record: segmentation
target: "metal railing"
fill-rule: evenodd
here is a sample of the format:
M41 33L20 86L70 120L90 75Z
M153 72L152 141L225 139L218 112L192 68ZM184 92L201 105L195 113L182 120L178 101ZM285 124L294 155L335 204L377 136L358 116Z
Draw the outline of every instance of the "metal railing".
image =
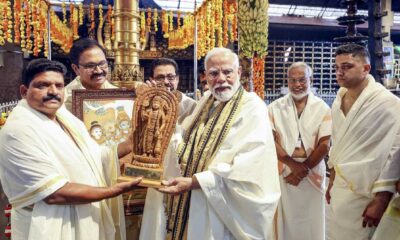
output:
M5 114L9 114L13 108L17 105L19 100L13 100L13 101L2 103L0 103L0 114L7 113Z

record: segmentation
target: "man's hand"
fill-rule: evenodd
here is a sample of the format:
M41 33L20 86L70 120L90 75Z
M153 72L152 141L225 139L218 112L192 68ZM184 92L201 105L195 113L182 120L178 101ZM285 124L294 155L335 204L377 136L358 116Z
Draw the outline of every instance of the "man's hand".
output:
M147 80L146 83L149 87L156 87L157 86L157 82L153 80Z
M177 195L182 194L191 190L194 189L200 188L200 186L195 177L194 175L193 178L184 177L180 177L172 179L166 181L162 181L162 184L166 187L159 188L158 191L168 194Z
M379 222L387 207L393 194L389 192L378 192L371 202L368 204L362 215L363 217L363 227L369 227L378 226Z
M331 189L333 185L333 182L330 181L327 188L325 195L327 203L330 204L331 197L330 192Z
M334 168L330 168L332 169L329 169L330 174L328 187L325 195L326 199L328 204L330 204L331 197L330 192L334 182L336 173L335 172Z
M292 173L293 174L298 178L301 180L302 179L308 175L309 169L306 164L299 162L295 162L297 161L293 160L288 164L287 165L290 169Z
M292 173L290 174L286 177L284 178L287 183L294 186L298 186L298 184L303 180L299 178Z
M124 193L129 192L136 188L137 188L137 186L141 181L143 177L137 177L139 178L134 178L132 181L128 182L121 182L116 184L111 187L114 188L117 195L116 196L121 194Z

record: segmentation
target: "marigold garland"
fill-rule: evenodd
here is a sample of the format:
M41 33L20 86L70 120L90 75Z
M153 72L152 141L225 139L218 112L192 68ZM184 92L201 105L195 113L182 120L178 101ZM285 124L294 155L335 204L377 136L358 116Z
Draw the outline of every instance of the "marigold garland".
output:
M169 30L170 32L174 30L173 25L174 24L173 17L173 12L171 11L170 10L168 15L169 17Z
M12 43L12 34L13 24L12 17L11 4L10 0L7 0L6 7L6 12L5 16L7 20L7 26L5 34L5 38L7 39L7 42Z
M158 13L157 9L154 9L153 14L153 19L154 31L157 32L158 30Z
M167 12L164 10L162 10L162 30L164 34L163 35L164 38L168 38L169 36L168 31L169 33L169 17L168 12Z
M84 12L83 5L81 2L78 6L79 12L79 26L83 24L84 16Z
M63 24L63 23L55 13L53 9L50 12L51 27L52 41L57 44L60 45L61 49L66 53L69 53L70 48L72 47L73 39L73 32L67 25Z
M115 37L115 24L114 11L112 7L111 6L110 4L111 10L111 23L110 27L111 31L111 40L114 41Z
M182 11L178 10L177 15L177 28L180 29L181 25L181 12Z
M30 1L26 0L25 1L24 6L25 12L26 30L26 44L25 48L28 53L30 53L32 49L33 45L31 38L32 29L30 28L32 27L31 22L32 16L31 12L31 8Z
M67 22L67 16L66 9L66 5L64 1L63 0L61 4L62 12L62 21L65 25Z
M20 14L20 34L21 42L20 40L21 44L20 45L22 50L25 51L26 44L25 29L25 23L26 25L25 18L25 11L21 11Z
M151 29L152 17L152 13L151 8L148 8L147 11L146 27L147 31L149 31L150 33Z
M78 39L79 37L78 31L79 25L79 20L78 9L75 7L72 8L72 14L71 12L72 17L71 19L72 21L71 26L73 30L73 37L74 39Z
M99 25L102 25L103 23L103 6L104 5L100 4L98 6L99 22Z
M223 3L223 13L224 11L223 18L223 46L227 46L229 42L229 37L228 33L229 11L228 4L226 0L224 0Z
M95 30L95 10L94 3L93 0L90 4L90 23L91 21L90 30L91 32Z
M73 20L74 10L74 6L72 2L70 2L69 7L69 12L70 10L69 17L69 23L72 28L73 26Z
M5 16L3 13L3 12L6 8L4 1L5 0L1 0L3 1L0 1L0 23L4 23L5 19L4 20ZM4 45L5 43L5 34L3 28L3 26L0 26L0 46Z
M21 39L20 30L20 20L21 4L21 0L14 0L14 43L19 44Z
M33 36L33 55L37 57L39 54L39 42L40 38L39 23L39 6L37 6L41 3L39 1L33 0L32 2L31 0L32 18Z
M252 74L253 72L253 78L254 92L262 99L264 99L264 75L265 67L264 69L265 63L265 62L264 58L254 57L253 60L253 69Z
M143 10L140 14L141 19L140 24L140 42L143 43L145 42L146 22L145 13Z

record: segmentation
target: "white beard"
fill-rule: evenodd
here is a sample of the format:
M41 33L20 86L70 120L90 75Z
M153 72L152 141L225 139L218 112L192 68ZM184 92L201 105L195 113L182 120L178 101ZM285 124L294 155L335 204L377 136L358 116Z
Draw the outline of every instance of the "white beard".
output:
M307 91L303 92L304 93L296 94L294 93L289 90L290 91L290 95L294 98L292 99L299 100L300 100L309 95L310 91L310 88L308 88Z
M210 88L210 90L212 94L218 101L223 102L229 101L233 96L236 92L240 86L240 82L238 79L233 85L229 85L227 82L224 84L215 85L215 86ZM223 92L216 92L215 89L222 86L225 87L229 86L230 89Z

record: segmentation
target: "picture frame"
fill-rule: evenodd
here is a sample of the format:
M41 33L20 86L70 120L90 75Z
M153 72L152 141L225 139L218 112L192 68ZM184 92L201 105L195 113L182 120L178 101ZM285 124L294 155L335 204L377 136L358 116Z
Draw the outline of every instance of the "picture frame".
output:
M106 89L94 90L76 89L72 91L72 113L84 123L89 133L96 142L100 145L112 146L126 140L125 138L130 137L131 129L127 131L124 127L131 126L134 102L136 98L136 94L134 90L122 89ZM128 194L123 194L125 216L140 215L143 213L145 199L147 188L139 188ZM133 154L129 154L119 161L121 162L130 162ZM97 133L97 139L93 134Z
M111 146L119 143L125 141L131 132L131 124L134 101L136 95L134 90L120 89L109 89L91 90L77 89L72 91L72 113L84 123L89 133L96 142L100 145L104 145Z

